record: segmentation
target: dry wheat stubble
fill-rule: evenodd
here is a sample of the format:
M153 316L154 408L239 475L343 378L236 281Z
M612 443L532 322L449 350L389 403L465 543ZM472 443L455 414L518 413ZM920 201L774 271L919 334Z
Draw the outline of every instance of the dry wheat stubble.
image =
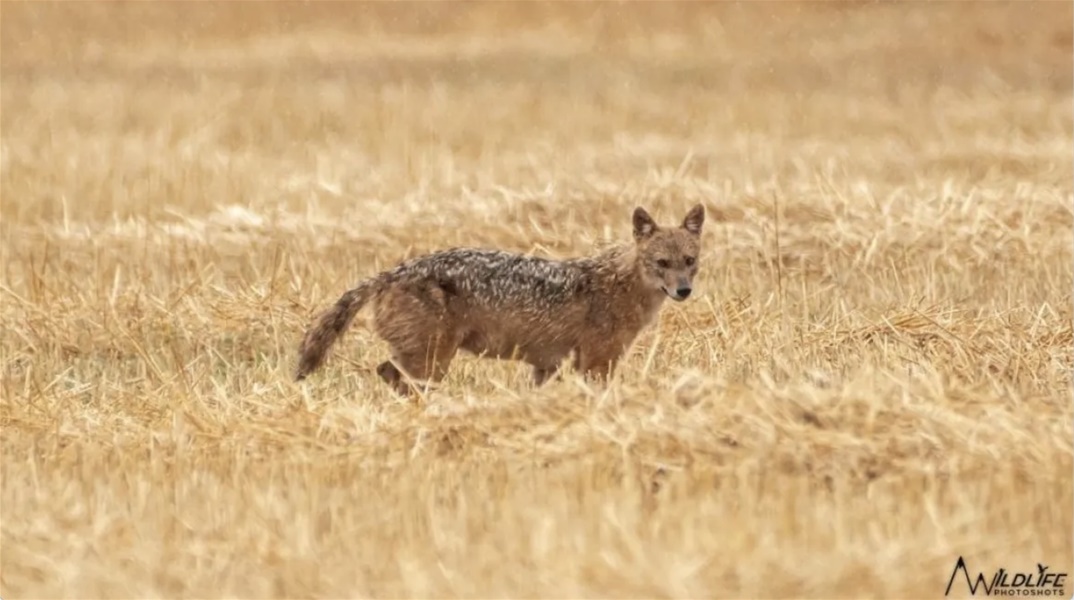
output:
M2 295L0 594L5 597L584 596L939 597L960 554L977 570L1031 570L1036 561L1070 571L1072 518L1070 6L1061 3L975 4L538 5L171 5L5 3L0 29L0 232L3 236ZM299 387L286 381L298 336L310 316L358 278L414 253L462 243L569 254L629 233L629 212L637 202L669 215L700 200L712 216L697 299L668 308L609 391L588 389L573 378L539 391L526 388L526 372L506 363L460 360L442 390L412 405L393 399L370 372L385 350L359 322L318 377Z

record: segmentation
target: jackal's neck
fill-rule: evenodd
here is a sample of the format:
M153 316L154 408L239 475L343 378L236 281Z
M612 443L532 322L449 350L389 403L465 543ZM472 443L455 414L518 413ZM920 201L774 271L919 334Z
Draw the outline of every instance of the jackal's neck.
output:
M638 258L636 247L631 244L620 244L606 249L594 257L595 262L608 274L618 279L633 277L638 271Z
M649 288L645 283L639 254L635 245L631 244L625 244L606 250L598 259L606 273L620 291L635 297L644 304L659 305L664 297L663 293Z

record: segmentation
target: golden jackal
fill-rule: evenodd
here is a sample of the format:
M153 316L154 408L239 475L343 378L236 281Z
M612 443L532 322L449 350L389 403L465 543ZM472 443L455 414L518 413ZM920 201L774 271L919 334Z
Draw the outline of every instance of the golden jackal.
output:
M697 270L704 210L699 203L690 210L680 226L659 226L641 206L633 213L633 244L620 245L596 255L559 261L486 249L454 248L415 258L358 284L316 319L302 341L295 378L300 381L322 364L328 351L367 302L375 301L374 324L376 333L391 346L391 359L378 365L377 374L403 396L412 392L407 380L438 383L458 350L496 358L521 360L533 366L533 382L539 386L556 374L562 361L573 351L575 368L588 377L607 378L642 329L652 321L666 296L681 302L690 295Z

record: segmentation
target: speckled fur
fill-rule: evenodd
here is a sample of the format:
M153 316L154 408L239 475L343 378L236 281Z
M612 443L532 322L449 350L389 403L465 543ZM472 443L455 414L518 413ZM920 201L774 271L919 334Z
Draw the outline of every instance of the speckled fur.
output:
M563 360L573 353L575 368L590 378L606 378L643 328L653 321L665 297L680 301L687 297L697 270L704 211L700 204L691 209L680 226L659 227L642 207L633 212L634 241L588 257L554 260L489 249L453 248L412 259L358 284L318 317L302 341L295 378L300 381L322 364L328 352L366 303L374 303L374 329L391 347L392 357L377 367L377 374L402 395L412 391L408 380L440 382L458 350L493 358L521 360L533 366L533 382L539 386L556 374Z

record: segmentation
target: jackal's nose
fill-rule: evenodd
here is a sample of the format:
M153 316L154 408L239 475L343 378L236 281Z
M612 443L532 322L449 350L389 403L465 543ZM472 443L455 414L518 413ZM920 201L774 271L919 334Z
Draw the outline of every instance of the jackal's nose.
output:
M692 292L691 288L687 287L681 287L676 290L678 296L683 299L687 298Z

